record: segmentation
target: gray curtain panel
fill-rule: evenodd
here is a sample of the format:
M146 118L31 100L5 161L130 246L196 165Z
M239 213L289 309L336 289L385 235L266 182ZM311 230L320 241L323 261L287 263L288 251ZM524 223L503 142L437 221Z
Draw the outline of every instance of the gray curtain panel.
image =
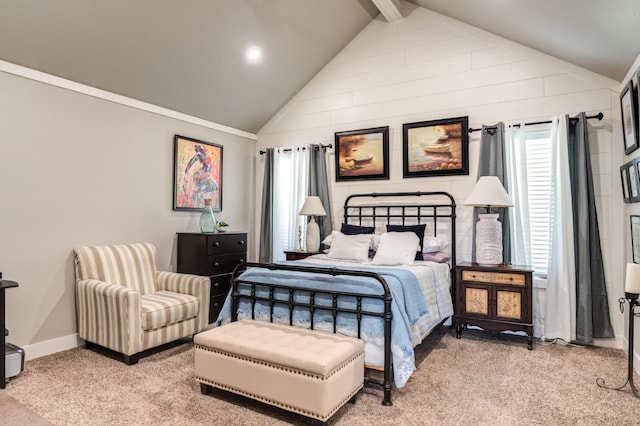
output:
M261 226L259 250L259 261L265 263L270 263L273 259L272 255L273 239L273 204L274 182L274 148L266 148L265 161L262 200L262 209Z
M504 123L500 122L493 126L482 126L479 166L477 179L483 176L497 176L508 193L508 189L504 134ZM502 226L503 254L503 262L507 264L511 263L510 225L508 208L497 208L491 211L496 211L499 215L498 219ZM474 208L473 222L472 261L476 262L476 245L475 241L476 233L475 225L478 221L478 214L487 212L485 208Z
M569 166L572 194L574 233L576 281L576 340L586 343L592 343L594 338L603 338L614 337L610 319L606 284L593 185L593 180L589 149L587 121L585 113L580 113L578 117L572 118L567 117Z
M325 210L327 215L323 217L315 217L320 229L320 240L322 241L326 236L330 235L333 229L332 220L332 212L330 198L328 177L326 161L326 149L318 144L310 144L310 163L309 195L315 195L319 197Z

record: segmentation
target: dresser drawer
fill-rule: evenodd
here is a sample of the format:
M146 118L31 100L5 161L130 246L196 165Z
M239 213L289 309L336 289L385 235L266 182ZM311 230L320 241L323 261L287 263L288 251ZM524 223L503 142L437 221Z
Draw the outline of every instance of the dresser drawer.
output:
M210 293L210 297L213 297L221 295L227 295L231 287L231 280L233 274L226 274L222 275L218 275L210 277L211 282Z
M213 275L231 273L237 265L242 264L246 262L246 253L243 252L239 253L234 253L221 255L207 256L207 264L206 275Z
M207 235L207 255L215 255L236 252L246 252L246 234L237 233L239 234L219 234Z
M222 295L210 298L210 306L209 319L209 323L212 323L216 321L221 310L228 295Z
M462 281L471 281L496 284L511 285L524 286L526 282L526 276L522 273L498 272L467 270L462 270Z

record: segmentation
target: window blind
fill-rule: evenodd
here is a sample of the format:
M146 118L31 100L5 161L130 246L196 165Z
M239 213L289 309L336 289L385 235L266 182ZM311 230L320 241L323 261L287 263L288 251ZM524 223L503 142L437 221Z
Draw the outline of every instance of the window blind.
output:
M550 248L551 211L551 172L552 156L550 130L536 130L527 132L525 136L526 144L528 192L530 228L531 260L536 276L547 277Z

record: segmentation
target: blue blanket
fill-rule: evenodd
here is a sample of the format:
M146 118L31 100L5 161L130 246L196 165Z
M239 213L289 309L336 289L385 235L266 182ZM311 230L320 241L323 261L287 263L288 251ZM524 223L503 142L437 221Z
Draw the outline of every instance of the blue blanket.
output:
M392 295L392 356L394 368L394 381L397 388L404 386L415 369L415 362L412 342L417 337L412 334L411 326L427 314L428 310L418 282L414 274L407 270L391 268L341 267L341 269L375 272L382 276L387 283ZM334 276L323 274L311 274L297 271L271 270L263 268L251 268L242 274L242 279L258 283L267 283L324 290L337 290L368 294L382 294L382 288L379 282L373 278L357 276ZM378 317L365 316L362 320L361 333L362 339L380 346L384 345L383 319ZM341 334L357 336L357 322L354 314L339 314L337 320L337 329ZM332 331L332 312L320 310L314 313L314 329ZM293 324L300 327L310 328L310 314L308 308L294 309ZM289 307L284 303L274 306L274 322L289 323ZM269 305L265 302L255 304L255 320L269 321ZM362 299L362 309L377 312L383 312L383 304L382 300ZM245 299L240 299L238 319L251 317L251 303ZM229 295L218 318L218 324L227 322L231 315L231 303ZM356 301L354 297L339 297L338 306L355 309ZM329 296L317 295L315 302L330 307L333 300ZM289 296L287 290L276 290L273 298L286 302ZM308 296L297 291L295 298L297 302L308 302ZM257 289L256 295L268 298L269 292L265 289ZM314 263L299 262L295 265L306 266L325 267ZM248 286L239 285L239 291L244 294L249 294Z

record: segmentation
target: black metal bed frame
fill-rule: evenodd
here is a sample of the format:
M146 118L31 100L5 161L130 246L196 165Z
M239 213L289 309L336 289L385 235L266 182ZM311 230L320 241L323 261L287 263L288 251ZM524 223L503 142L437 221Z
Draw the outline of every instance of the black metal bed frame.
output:
M282 264L247 263L239 265L234 271L232 281L232 321L237 321L239 299L248 299L251 304L251 318L255 320L255 307L258 302L269 304L270 322L273 322L274 309L278 305L286 305L289 311L289 325L293 325L293 313L295 308L309 309L310 318L310 328L314 330L314 312L322 310L332 312L333 333L337 332L337 318L339 313L355 315L357 322L357 337L360 338L362 316L381 317L384 322L384 360L382 381L375 379L370 375L365 378L365 382L380 385L384 393L382 405L391 405L392 371L391 346L392 297L388 285L382 276L372 272ZM418 224L423 223L425 218L433 223L434 237L437 233L437 223L439 218L450 218L451 274L453 280L455 261L455 199L446 192L397 192L386 193L355 194L346 198L344 206L344 218L346 224L356 218L359 225L380 223L395 224L399 220L402 225L408 224L406 219L415 219ZM358 293L335 290L321 290L303 286L290 286L279 284L259 283L243 279L240 273L248 268L253 267L337 276L341 275L370 277L380 283L380 292L372 294ZM352 200L360 198L393 198L414 196L442 196L449 199L450 203L402 203L394 202L382 205L364 204L349 204ZM383 312L362 310L362 302L366 299L382 300L384 307ZM339 306L339 297L350 297L356 300L356 309ZM319 295L329 296L332 302L331 306L316 302ZM285 291L288 295L287 299L275 299L276 290ZM239 285L249 286L250 290L249 294L239 292ZM268 292L268 296L260 295L261 290Z

